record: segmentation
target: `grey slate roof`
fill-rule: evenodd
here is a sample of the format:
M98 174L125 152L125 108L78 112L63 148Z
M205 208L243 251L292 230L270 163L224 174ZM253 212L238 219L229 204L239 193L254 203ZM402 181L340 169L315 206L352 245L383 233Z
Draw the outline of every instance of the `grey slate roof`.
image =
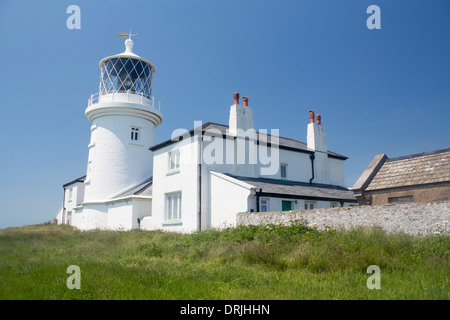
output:
M356 202L356 199L352 191L346 188L339 186L324 184L290 181L266 178L252 178L239 176L235 176L230 174L224 174L228 176L253 186L261 190L263 194L269 195L287 196L291 198L303 199L337 201L342 200L348 202Z
M137 195L144 196L152 196L152 177L151 177L140 184L132 188L113 197L113 199L117 198L121 198L129 196Z
M387 159L378 171L366 189L368 191L408 186L446 182L450 182L450 148L430 152L395 158Z
M286 149L299 152L303 152L313 154L315 151L307 147L307 144L290 138L279 137L279 149ZM199 127L189 130L189 135L192 136L201 129L203 133L208 131L213 132L220 132L224 136L235 137L227 133L228 126L211 122L208 122ZM178 141L178 137L174 139L170 139L151 147L150 150L154 151ZM271 142L271 135L257 132L257 141L263 141L269 143ZM330 157L337 158L346 161L347 157L331 151L328 151L328 156Z
M64 189L66 186L72 185L71 184L80 182L84 182L86 178L86 175L83 176L67 183L63 185Z

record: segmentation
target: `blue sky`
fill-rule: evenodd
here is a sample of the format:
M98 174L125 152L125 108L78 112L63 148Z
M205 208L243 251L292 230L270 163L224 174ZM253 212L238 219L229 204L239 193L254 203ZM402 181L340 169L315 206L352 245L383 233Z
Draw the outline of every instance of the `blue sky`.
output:
M84 113L89 95L98 92L99 76L98 62L104 57L124 51L123 39L118 39L117 34L131 29L140 34L135 40L134 52L155 63L154 95L161 103L164 121L156 130L156 143L167 140L175 128L193 128L194 121L227 123L234 91L249 97L256 129L280 129L280 135L306 142L306 126L309 120L308 110L312 109L321 114L326 130L329 149L349 157L345 164L346 185L351 187L376 154L384 153L393 157L450 147L450 1L317 0L295 1L256 0L112 1L1 1L0 5L0 27L2 31L0 88L2 114L0 118L1 142L0 228L45 222L53 218L62 202L62 185L85 174L90 130ZM81 30L68 30L66 8L73 3L81 8ZM381 30L368 30L366 8L373 3L381 8Z

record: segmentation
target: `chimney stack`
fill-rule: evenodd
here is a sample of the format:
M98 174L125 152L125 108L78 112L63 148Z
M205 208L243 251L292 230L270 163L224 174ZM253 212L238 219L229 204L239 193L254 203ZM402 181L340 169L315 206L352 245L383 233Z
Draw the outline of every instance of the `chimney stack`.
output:
M310 122L307 127L307 147L314 151L314 170L315 174L314 178L314 182L319 183L330 183L329 178L329 165L327 145L326 136L324 127L321 123L321 115L318 113L316 117L317 123L314 122L314 111L310 110Z
M316 117L317 123L315 123L314 115L314 111L310 110L309 113L310 118L310 122L308 125L307 144L308 148L312 149L316 151L327 152L327 147L325 131L324 127L321 123L321 115L318 113Z
M244 132L250 129L254 131L253 116L252 109L248 105L248 97L243 97L243 105L239 105L239 93L235 91L234 96L234 104L230 107L229 128L230 133L237 135L239 131Z

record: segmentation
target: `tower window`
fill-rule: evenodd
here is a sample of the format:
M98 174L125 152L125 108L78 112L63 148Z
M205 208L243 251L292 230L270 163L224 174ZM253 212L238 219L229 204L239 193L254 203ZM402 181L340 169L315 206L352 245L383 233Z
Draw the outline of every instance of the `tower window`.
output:
M139 139L139 130L140 132L139 128L135 127L132 127L131 130L131 140L134 141L138 141Z

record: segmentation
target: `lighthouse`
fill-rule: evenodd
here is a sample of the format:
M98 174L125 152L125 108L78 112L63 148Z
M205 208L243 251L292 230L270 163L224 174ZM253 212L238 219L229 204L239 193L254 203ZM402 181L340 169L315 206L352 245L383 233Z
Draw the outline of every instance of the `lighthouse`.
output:
M133 41L130 34L126 34L125 51L102 59L99 64L101 73L100 78L99 92L90 96L85 113L86 118L92 123L86 177L84 183L85 187L84 202L98 202L111 199L151 178L153 169L153 155L149 148L155 144L155 129L163 120L160 108L156 105L152 90L153 76L156 70L154 65L149 61L133 53Z

